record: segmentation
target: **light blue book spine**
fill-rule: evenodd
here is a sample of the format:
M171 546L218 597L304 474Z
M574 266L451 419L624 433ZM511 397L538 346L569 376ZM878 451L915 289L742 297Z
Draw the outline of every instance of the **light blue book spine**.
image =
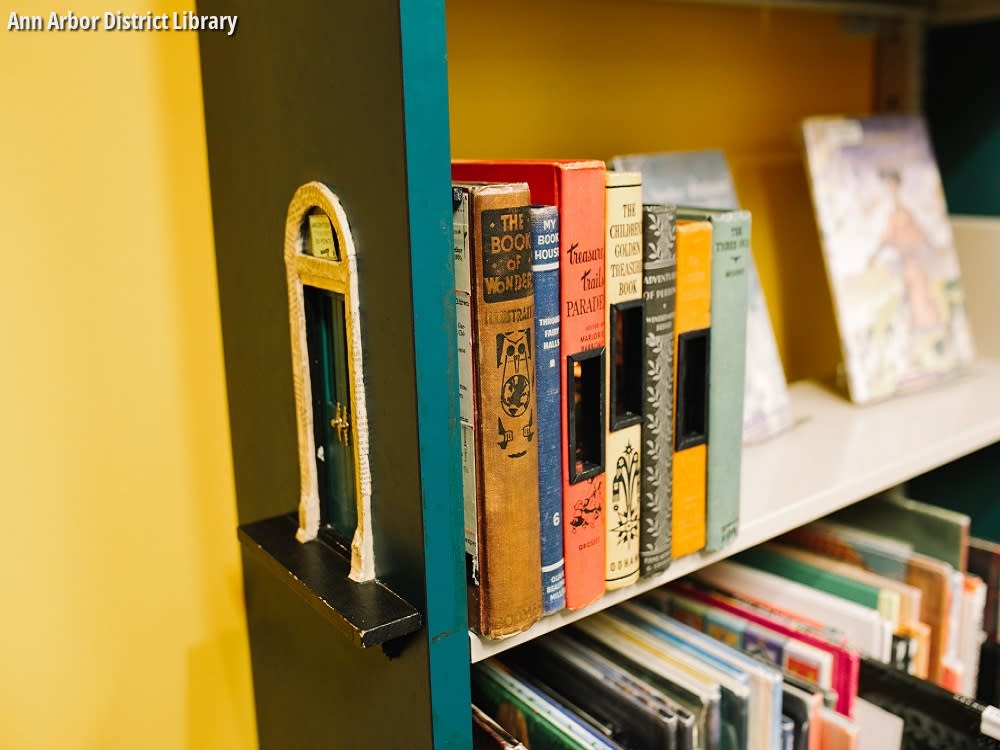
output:
M565 608L565 583L562 520L562 504L560 381L559 213L556 206L531 206L530 211L532 242L532 267L535 298L536 385L537 403L538 458L543 614L549 614Z
M735 539L739 525L742 435L745 375L748 289L748 262L751 228L751 214L745 210L710 215L713 225L713 242L711 308L711 352L710 357L706 521L706 550L718 550Z

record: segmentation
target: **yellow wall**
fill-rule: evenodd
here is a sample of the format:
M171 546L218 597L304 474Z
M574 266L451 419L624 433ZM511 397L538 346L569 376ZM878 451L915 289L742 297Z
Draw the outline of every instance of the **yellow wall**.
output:
M832 372L839 357L832 310L796 134L797 123L807 115L870 112L873 93L873 37L845 34L838 15L635 0L506 0L502 16L494 4L471 0L449 0L447 7L452 147L454 157L601 158L632 152L723 148L728 156L742 204L753 212L754 252L789 380Z
M0 36L0 246L4 257L0 285L0 479L4 528L0 551L0 748L244 748L255 744L248 654L243 616L215 274L196 37L185 33L14 34L6 31L7 8ZM132 11L184 9L184 5L130 3L115 6ZM82 0L71 7L78 13L101 13L108 5ZM19 13L47 13L53 5L21 1Z

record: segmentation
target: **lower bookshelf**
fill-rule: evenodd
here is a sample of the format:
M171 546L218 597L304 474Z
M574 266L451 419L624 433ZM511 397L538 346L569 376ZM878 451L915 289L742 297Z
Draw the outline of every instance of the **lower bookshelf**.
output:
M795 424L789 431L761 444L745 447L743 461L740 533L733 544L712 554L693 554L674 562L663 574L606 594L588 607L547 616L524 632L503 640L488 640L471 633L471 662L477 662L604 609L823 516L992 443L1000 441L1000 360L979 360L968 372L935 388L867 406L856 406L818 381L801 381L789 387Z

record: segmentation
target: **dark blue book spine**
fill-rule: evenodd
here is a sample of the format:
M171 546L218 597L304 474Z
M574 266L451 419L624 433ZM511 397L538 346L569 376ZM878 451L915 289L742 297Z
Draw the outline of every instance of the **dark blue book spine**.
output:
M532 206L530 210L533 261L532 265L535 300L536 377L539 491L541 546L541 569L544 615L565 608L565 580L562 523L561 423L560 414L560 305L559 278L559 214L556 206Z

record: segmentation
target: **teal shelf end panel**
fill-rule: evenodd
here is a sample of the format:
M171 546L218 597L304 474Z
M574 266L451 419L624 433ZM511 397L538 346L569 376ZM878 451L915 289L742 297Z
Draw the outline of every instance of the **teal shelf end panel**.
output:
M951 25L932 28L927 34L925 104L932 138L942 173L949 210L953 214L1000 216L1000 75L1000 20L983 23Z
M400 11L407 185L413 290L413 315L416 359L419 436L427 591L427 621L434 748L471 748L470 687L468 675L470 652L467 625L460 462L457 357L450 189L450 154L444 1L440 0L400 0Z

